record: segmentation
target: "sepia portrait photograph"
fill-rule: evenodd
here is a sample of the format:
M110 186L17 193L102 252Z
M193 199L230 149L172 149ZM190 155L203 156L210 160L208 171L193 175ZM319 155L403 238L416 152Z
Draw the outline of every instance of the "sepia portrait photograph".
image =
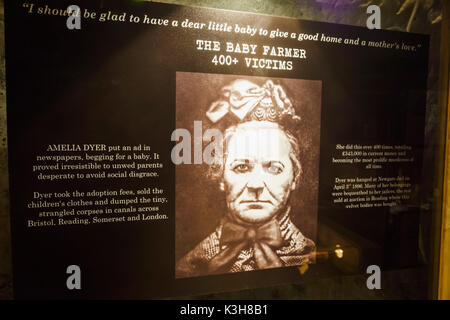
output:
M176 79L176 134L171 137L175 143L172 158L176 165L175 278L183 278L298 266L315 263L318 199L321 103L322 82L317 80L274 78L251 76L177 72Z

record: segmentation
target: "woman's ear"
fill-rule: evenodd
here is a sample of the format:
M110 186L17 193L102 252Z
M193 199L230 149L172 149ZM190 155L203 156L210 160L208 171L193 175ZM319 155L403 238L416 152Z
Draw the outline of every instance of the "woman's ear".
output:
M300 178L300 174L297 174L294 178L294 179L291 185L291 191L294 191L296 188Z
M221 191L225 191L225 188L224 183L222 180L219 184L219 188Z
M296 180L294 180L291 185L291 191L294 191L296 188Z

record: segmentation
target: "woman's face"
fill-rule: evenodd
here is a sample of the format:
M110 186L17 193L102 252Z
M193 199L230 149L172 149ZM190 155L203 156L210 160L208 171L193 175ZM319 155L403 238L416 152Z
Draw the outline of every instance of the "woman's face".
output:
M227 146L223 180L223 188L226 193L227 206L230 214L239 220L248 223L262 223L270 220L285 208L291 191L295 189L293 166L289 156L291 150L291 146L285 133L280 129L276 123L260 121L251 121L239 125L229 140Z

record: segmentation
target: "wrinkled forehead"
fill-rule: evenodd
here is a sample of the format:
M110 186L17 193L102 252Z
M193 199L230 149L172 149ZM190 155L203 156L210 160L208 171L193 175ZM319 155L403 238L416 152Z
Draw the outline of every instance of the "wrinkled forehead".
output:
M239 124L229 138L226 149L227 161L231 161L235 159L266 160L288 160L291 147L288 139L284 131L276 123L264 121L253 121Z

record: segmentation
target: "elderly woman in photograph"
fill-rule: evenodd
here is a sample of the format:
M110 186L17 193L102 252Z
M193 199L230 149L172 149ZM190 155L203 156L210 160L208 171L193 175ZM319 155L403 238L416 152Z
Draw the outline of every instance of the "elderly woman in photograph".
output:
M294 134L300 119L282 87L269 80L262 87L247 80L237 80L222 89L222 97L212 104L206 115L211 122L219 127L219 123L226 123L224 130L224 157L210 168L210 173L226 196L227 211L215 231L202 241L176 264L176 277L186 277L302 265L313 262L315 253L315 245L313 241L305 237L290 220L291 208L289 202L291 194L297 187L302 172L297 139Z

